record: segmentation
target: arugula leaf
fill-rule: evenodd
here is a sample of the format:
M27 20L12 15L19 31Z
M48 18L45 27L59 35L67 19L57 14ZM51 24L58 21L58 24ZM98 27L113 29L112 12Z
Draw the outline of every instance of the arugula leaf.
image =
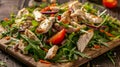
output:
M85 54L78 51L76 51L74 52L84 58L91 58L91 57Z
M108 47L110 46L106 43L100 40L98 40L100 44L104 45L104 46Z
M27 50L27 49L30 49L30 48L34 50L28 50L29 51L33 53L33 56L35 60L38 61L39 59L44 59L45 56L46 55L46 52L39 47L39 44L38 41L35 41L28 38L28 37L26 37L25 35L21 35L22 38L29 43L28 45L31 45L26 48L25 48ZM31 47L30 47L31 46Z
M102 25L108 20L109 16L110 15L106 15L105 18L98 26L99 27Z
M64 22L59 22L59 23L60 26L64 26L65 28L69 28L69 25L67 24L62 23Z
M78 56L90 58L90 57L85 54L78 51L77 52L76 46L76 42L77 42L79 37L77 36L80 36L80 33L73 33L75 32L72 33L67 36L67 40L66 41L59 49L56 55L52 60L54 62L66 62L73 61L79 58L78 57ZM63 58L64 58L64 59L63 60ZM65 58L66 58L66 59L65 60Z
M8 24L6 21L5 21L1 20L0 23L4 28L9 25Z
M36 27L38 26L38 22L34 20L32 20L32 24L35 28Z
M91 13L96 15L98 10L96 9L94 9L93 4L89 4L88 2L83 5L83 6L89 14L90 13Z

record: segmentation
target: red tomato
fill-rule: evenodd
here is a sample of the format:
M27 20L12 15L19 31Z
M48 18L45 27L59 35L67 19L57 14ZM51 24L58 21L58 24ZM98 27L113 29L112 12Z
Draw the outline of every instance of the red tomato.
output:
M57 17L60 22L61 19L61 15L60 15Z
M48 40L48 42L53 44L56 45L60 44L63 40L65 36L66 32L65 28L64 30L63 28L62 30L53 36Z
M103 0L103 4L105 7L112 8L116 7L118 2L117 0Z

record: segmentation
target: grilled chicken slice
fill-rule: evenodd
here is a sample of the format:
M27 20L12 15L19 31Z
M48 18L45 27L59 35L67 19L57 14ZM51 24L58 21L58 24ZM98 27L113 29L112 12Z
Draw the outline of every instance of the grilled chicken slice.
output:
M27 53L29 52L24 50L27 45L24 43L23 44L23 40L19 40L18 45L18 49L20 49L21 50L23 54L29 54Z
M60 22L63 22L65 24L69 24L71 21L70 17L65 17L61 18Z
M25 8L24 8L20 10L17 15L16 18L20 18L24 16L29 14L29 11Z
M71 22L70 13L71 15L70 11L65 11L61 16L61 18L60 22L62 22L66 24L69 24Z
M70 17L70 13L71 15L70 11L65 11L61 16L61 18L66 17Z
M73 13L71 14L71 18L72 16L73 18L77 16L80 16L82 19L87 20L90 22L95 23L101 23L102 22L102 18L99 17L94 15L81 10L82 9L78 9Z
M15 21L16 24L13 25L18 26L26 21L23 19L25 19L24 17L25 15L29 15L29 11L25 8L24 8L20 10L17 15Z
M89 13L85 13L85 17L89 22L96 23L101 23L102 22L102 18L99 17Z
M26 29L24 34L29 38L33 40L39 41L37 40L39 40L35 34L31 31L27 29Z
M74 1L69 4L69 8L71 11L72 12L77 11L75 10L79 9L82 4L78 1Z
M55 45L53 46L49 49L47 55L46 53L45 59L52 59L56 54L58 50L58 46Z
M94 34L94 32L95 31L91 30L86 31L89 33L86 33L80 36L78 41L77 44L78 50L81 52L83 52L85 48L89 42L92 38Z
M42 21L47 18L46 17L46 16L41 13L38 9L37 7L33 12L33 14L35 18L36 21Z
M81 16L85 17L85 12L80 9L78 9L73 13L72 12L71 17Z
M36 33L45 33L49 31L49 30L52 26L55 21L55 17L49 17L49 19L45 19L45 20L41 22L36 31L38 32Z
M32 24L32 20L26 20L26 22L25 20L23 24L22 22L19 26L20 30L25 31L27 29L31 29L33 27Z
M26 29L24 34L29 38L36 41L39 41L39 40L35 34L31 31L27 29ZM42 47L43 47L42 43L40 41L39 43L41 48Z

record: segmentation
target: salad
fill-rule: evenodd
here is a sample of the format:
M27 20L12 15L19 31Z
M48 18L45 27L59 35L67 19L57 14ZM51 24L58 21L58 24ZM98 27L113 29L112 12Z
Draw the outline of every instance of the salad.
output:
M27 56L32 56L36 62L39 61L44 62L42 61L47 61L46 63L50 62L54 63L58 63L71 62L76 60L80 57L85 58L92 58L83 52L87 49L85 48L89 48L92 50L100 49L103 46L109 47L110 46L106 43L108 42L119 39L120 37L120 22L116 19L112 17L108 14L106 14L106 10L102 11L104 12L99 12L99 10L98 9L94 9L93 5L88 3L83 4L77 1L72 1L67 3L61 4L59 4L52 0L52 2L50 3L44 2L42 3L38 6L24 8L18 11L17 15L11 14L11 18L10 19L6 18L3 19L5 20L0 21L0 38L4 40L4 42L2 42L11 48L12 48L16 51L20 52L22 54L29 55Z

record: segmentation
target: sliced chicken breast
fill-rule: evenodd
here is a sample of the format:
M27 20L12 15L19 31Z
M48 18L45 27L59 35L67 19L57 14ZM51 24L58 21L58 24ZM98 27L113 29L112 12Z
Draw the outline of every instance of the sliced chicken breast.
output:
M42 33L40 34L48 32L49 30L52 26L55 20L55 18L53 17L49 17L49 19L45 19L45 20L41 22L37 29L37 33Z
M46 17L46 16L41 13L38 9L35 9L33 12L33 14L35 18L36 21L42 21L47 18Z
M29 14L29 11L25 8L24 8L20 10L19 11L16 17L16 18L20 18L24 16Z
M78 1L74 1L69 4L69 9L73 10L71 11L73 12L80 8L80 7L82 4Z
M27 29L25 31L25 35L29 38L33 40L39 40L35 34L31 31Z
M92 38L94 34L94 31L92 30L88 30L87 33L84 34L80 36L77 43L77 47L80 52L83 52L85 48L88 44L89 42Z
M48 51L48 52L45 57L47 59L52 59L56 54L58 50L58 46L55 45L51 47Z
M71 18L72 16L73 18L77 16L80 16L82 19L87 20L91 23L101 23L102 22L102 18L99 17L94 15L81 10L82 9L78 9L73 13L71 14Z

